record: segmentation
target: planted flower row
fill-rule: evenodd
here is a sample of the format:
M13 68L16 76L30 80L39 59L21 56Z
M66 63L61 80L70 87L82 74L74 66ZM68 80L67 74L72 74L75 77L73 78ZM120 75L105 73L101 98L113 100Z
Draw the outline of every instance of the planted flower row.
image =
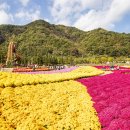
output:
M34 71L32 67L32 69L30 68L13 68L13 72L30 72ZM48 68L35 68L35 71L48 71L50 69Z
M0 87L14 87L26 85L31 84L29 85L35 84L33 85L38 84L49 83L54 82L58 82L68 80L77 79L79 78L92 76L99 75L103 73L104 73L104 72L100 70L93 67L87 66L85 67L80 67L76 69L71 71L71 72L64 73L60 73L50 74L52 75L48 74L38 74L34 75L22 74L8 73L4 72L0 72Z
M33 85L27 85L19 87L11 88L13 87L8 87L4 88L1 92L0 99L0 130L16 130L14 129L21 130L66 130L100 130L101 128L98 117L97 118L97 113L93 107L93 103L90 96L86 91L85 87L79 83L75 81L66 81L58 83L41 84Z
M78 68L79 67L74 66L72 67L59 70L55 70L47 71L48 70L44 71L42 71L38 72L40 71L28 72L23 72L21 73L28 74L49 74L58 73L62 73L69 72Z

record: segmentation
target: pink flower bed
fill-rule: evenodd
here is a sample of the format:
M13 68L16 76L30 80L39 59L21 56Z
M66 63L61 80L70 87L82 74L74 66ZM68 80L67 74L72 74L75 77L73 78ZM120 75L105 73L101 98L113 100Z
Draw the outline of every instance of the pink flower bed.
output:
M123 70L123 71L120 70L115 73L114 73L102 76L98 76L89 78L79 79L78 81L87 86L88 93L92 96L92 100L95 102L94 105L95 108L98 113L98 116L102 125L102 130L130 130L130 73L123 73L126 72L130 72L130 70L128 71Z
M58 73L62 73L69 72L76 69L77 68L79 67L74 66L72 67L59 70L45 71L41 71L27 72L23 72L21 73L28 74L49 74Z

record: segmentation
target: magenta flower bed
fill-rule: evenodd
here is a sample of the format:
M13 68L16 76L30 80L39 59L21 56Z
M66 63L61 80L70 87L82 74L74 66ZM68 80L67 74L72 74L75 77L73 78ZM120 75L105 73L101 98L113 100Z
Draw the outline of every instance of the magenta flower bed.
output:
M122 70L124 71L119 70L114 73L102 76L98 76L89 78L79 79L78 81L87 86L88 93L92 96L92 100L95 102L94 105L95 108L98 113L98 116L102 125L102 130L130 130L130 73L123 73L127 71Z
M115 70L112 72L116 73L129 74L130 74L130 69L123 69L121 70Z
M23 72L21 73L28 74L49 74L58 73L62 73L69 72L76 69L77 68L79 67L74 66L72 67L59 70L46 71L42 71L32 72Z

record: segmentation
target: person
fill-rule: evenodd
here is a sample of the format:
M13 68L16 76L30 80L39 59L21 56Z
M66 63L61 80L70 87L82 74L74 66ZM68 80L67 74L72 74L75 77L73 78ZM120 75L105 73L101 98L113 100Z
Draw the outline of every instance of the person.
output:
M109 67L111 68L109 69L114 70L114 66L113 65Z
M117 67L117 70L120 70L119 64Z
M33 71L35 71L35 65L33 65Z

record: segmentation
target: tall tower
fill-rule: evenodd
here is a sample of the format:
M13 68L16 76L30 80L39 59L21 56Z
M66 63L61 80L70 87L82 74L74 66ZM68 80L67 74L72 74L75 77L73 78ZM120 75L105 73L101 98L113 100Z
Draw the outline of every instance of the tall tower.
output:
M12 41L9 43L7 55L6 65L13 66L11 65L15 64L16 56L16 49L14 43Z

